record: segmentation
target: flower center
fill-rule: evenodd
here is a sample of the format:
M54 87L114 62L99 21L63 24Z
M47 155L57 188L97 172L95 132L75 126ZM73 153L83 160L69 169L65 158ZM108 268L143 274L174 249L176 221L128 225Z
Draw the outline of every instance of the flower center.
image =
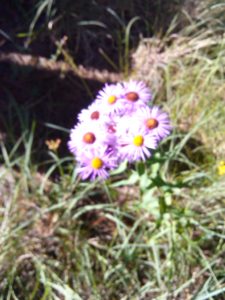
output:
M95 142L96 138L94 134L90 132L86 133L83 137L83 141L88 144L93 144Z
M136 102L139 98L139 95L135 92L130 92L125 95L126 99L132 102Z
M115 133L116 131L115 125L114 127L111 123L108 127L108 132L111 133Z
M92 159L91 162L91 167L95 169L99 169L103 166L103 162L100 158L96 157Z
M153 129L157 127L158 127L158 121L156 119L152 118L146 120L146 125L148 129Z
M138 146L142 146L144 142L144 140L143 136L139 135L138 135L134 137L133 142L134 145L140 147Z
M116 102L117 98L116 96L112 95L108 97L108 103L110 104L114 104Z
M96 120L99 119L100 113L97 111L95 111L91 113L90 117L92 120Z

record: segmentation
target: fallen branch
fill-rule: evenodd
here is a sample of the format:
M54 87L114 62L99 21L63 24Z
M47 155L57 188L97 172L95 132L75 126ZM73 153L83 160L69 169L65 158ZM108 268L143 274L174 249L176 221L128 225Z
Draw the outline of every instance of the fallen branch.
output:
M40 70L52 72L66 73L71 72L77 76L86 79L93 80L101 82L117 82L122 80L122 74L110 72L106 70L101 70L89 68L86 68L81 65L76 66L75 68L66 62L60 61L56 61L39 56L35 56L26 54L17 53L13 52L9 53L0 52L0 62L7 62L18 65L18 66L31 67L35 69Z

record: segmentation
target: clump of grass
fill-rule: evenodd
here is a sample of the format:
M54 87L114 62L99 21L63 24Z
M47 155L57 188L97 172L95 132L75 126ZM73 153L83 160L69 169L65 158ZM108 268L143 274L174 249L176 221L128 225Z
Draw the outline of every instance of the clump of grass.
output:
M133 77L139 79L144 78L153 89L156 98L159 103L164 103L168 111L172 114L172 118L175 126L179 127L180 131L186 132L196 128L196 124L198 124L205 119L202 124L196 131L195 136L203 143L203 147L210 148L219 160L223 154L224 144L222 136L225 129L223 120L224 116L223 97L224 99L224 73L223 69L224 61L224 45L225 41L220 31L220 26L223 19L219 19L216 27L212 13L218 13L218 8L222 9L222 4L217 6L214 2L210 2L212 12L209 16L209 10L205 8L197 21L194 20L180 32L176 35L172 34L161 39L151 38L142 40L137 50L133 55ZM203 14L207 16L208 23L202 18ZM212 148L211 145L218 145Z

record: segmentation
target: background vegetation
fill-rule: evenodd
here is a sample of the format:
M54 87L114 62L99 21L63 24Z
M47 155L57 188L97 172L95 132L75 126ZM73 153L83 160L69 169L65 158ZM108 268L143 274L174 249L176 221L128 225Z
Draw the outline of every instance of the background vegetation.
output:
M123 300L172 299L186 300L225 299L225 225L225 176L224 166L225 100L225 37L224 33L225 5L223 0L190 1L144 1L89 1L55 0L27 1L20 0L3 2L0 11L0 68L1 76L0 99L0 148L0 299L38 300L55 299ZM154 102L161 105L170 114L174 129L173 133L161 146L152 159L136 171L124 164L104 183L80 182L75 173L74 160L67 149L68 134L76 119L77 112L91 102L104 81L114 81L131 78L147 81L154 94Z

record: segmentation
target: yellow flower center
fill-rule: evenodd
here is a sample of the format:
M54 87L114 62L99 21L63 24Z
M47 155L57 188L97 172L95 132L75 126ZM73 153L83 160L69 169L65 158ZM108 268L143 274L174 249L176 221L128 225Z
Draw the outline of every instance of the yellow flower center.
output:
M92 159L91 163L91 167L95 169L99 169L103 166L103 162L100 158L96 157Z
M133 142L134 145L140 147L138 146L142 146L144 142L144 140L143 136L139 135L138 135L134 137Z
M116 96L112 95L108 97L108 103L110 104L114 104L116 102L117 98Z
M125 95L126 99L132 102L136 102L139 98L139 95L135 92L130 92Z
M158 121L156 119L152 118L146 120L146 125L148 129L153 129L157 127L158 127Z
M83 141L88 144L93 144L95 142L96 138L94 134L90 132L86 133L83 137Z

